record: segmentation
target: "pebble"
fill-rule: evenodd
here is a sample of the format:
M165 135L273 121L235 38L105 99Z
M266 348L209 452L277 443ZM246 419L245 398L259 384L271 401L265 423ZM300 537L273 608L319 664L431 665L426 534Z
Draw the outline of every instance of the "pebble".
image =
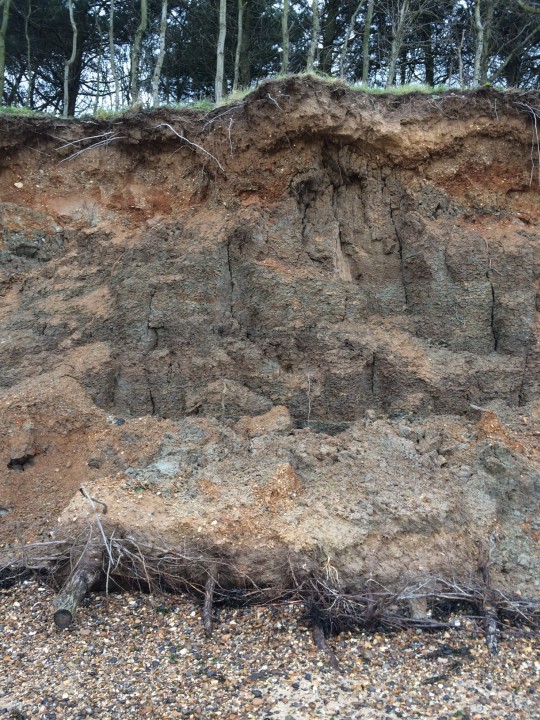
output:
M205 637L199 606L184 597L134 594L92 595L67 631L57 631L52 621L52 589L31 580L0 592L1 631L0 636L0 718L22 717L34 720L98 720L169 719L204 720L387 720L540 720L537 697L540 689L540 638L529 631L501 635L499 655L488 655L481 630L472 620L462 619L459 630L449 630L442 635L412 631L390 634L360 632L346 633L329 640L341 664L341 674L331 671L324 656L315 650L309 628L303 623L303 609L296 604L246 609L222 608L215 622L214 637ZM365 651L369 648L371 658L366 662Z

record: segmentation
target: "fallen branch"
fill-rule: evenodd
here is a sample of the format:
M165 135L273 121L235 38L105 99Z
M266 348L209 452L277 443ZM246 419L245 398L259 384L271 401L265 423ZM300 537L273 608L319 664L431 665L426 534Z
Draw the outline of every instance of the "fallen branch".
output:
M86 547L80 557L72 573L53 602L53 605L56 609L54 615L54 623L59 629L64 629L69 626L81 601L99 578L102 571L103 553L101 547L92 540L91 535Z

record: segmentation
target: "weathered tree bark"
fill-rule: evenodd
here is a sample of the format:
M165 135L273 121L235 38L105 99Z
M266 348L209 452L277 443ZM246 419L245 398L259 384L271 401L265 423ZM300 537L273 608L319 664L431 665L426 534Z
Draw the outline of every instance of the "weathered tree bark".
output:
M157 107L159 103L159 86L165 54L166 40L168 0L162 0L161 17L159 39L159 46L158 55L152 79L152 101L153 107Z
M362 57L363 59L362 84L367 85L369 81L370 58L369 55L369 41L371 33L371 25L374 9L374 0L369 0L366 14L363 37Z
M483 22L484 28L484 35L483 50L480 61L480 84L487 83L488 79L489 64L491 57L493 26L495 7L495 0L487 0L485 17Z
M281 72L284 74L288 73L289 67L289 53L290 49L289 28L289 0L283 0L283 5L281 18L282 40L282 57Z
M226 33L226 20L227 0L220 0L219 9L219 29L217 45L216 73L215 80L215 102L218 103L222 101L224 86L224 56Z
M135 105L139 100L140 81L139 74L139 67L141 51L142 41L143 36L146 31L148 22L148 0L140 0L140 22L135 34L131 56L131 79L130 86L131 104Z
M409 0L403 0L397 13L393 20L393 35L388 64L388 71L386 83L387 88L394 85L398 58L400 54L406 31L409 19Z
M463 29L460 44L456 47L456 51L458 62L458 74L460 87L463 89L465 87L464 74L464 70L463 57L462 53L464 45L465 39L465 32Z
M54 615L54 622L57 627L63 629L69 626L81 601L99 578L102 572L103 552L101 544L93 542L88 544L79 559L78 563L52 604L56 609Z
M252 37L251 28L253 4L251 0L243 0L244 4L243 30L242 37L242 42L240 47L239 70L239 78L238 82L239 86L245 88L249 86L251 82L251 66L250 53Z
M476 34L476 44L473 71L473 86L477 86L480 84L481 66L481 61L484 51L484 25L482 21L481 4L481 0L475 0L474 11L474 23Z
M423 50L423 60L425 76L425 83L430 86L435 86L435 58L432 40L432 34L433 28L431 23L429 17L425 16L420 18L420 32L422 40Z
M26 44L27 54L26 63L26 67L28 78L28 91L25 103L25 106L29 108L33 107L33 102L35 83L35 74L32 69L32 60L31 43L29 29L29 24L32 11L32 0L28 0L28 11L24 16L24 24Z
M203 609L203 623L206 635L210 637L213 631L213 619L212 615L213 609L213 599L216 581L213 575L210 575L207 580L205 586L205 597Z
M97 50L96 77L96 86L94 102L94 114L98 111L100 98L102 72L103 52L101 42L99 42ZM96 29L98 37L100 40L102 35L101 30L101 25L99 21L99 13L96 13L95 17Z
M78 45L75 61L69 73L69 91L68 116L75 116L77 100L81 87L83 66L84 52L79 42Z
M114 37L114 16L115 0L110 0L109 21L109 31L108 29L109 41L110 67L114 85L115 97L115 108L117 111L120 107L120 85L116 63Z
M2 18L0 26L0 105L3 100L5 76L5 43L9 18L10 2L12 0L0 0L0 8L2 8Z
M322 48L320 60L320 69L323 73L331 75L332 71L337 30L337 19L339 12L341 3L337 0L327 0L324 5L324 17L322 25Z
M482 574L483 581L485 585L485 591L482 605L483 621L486 643L488 650L492 655L498 652L498 633L497 610L493 602L493 594L491 588L491 578L489 566L489 554L487 561L482 563L479 568Z
M244 40L243 35L243 29L245 5L244 0L238 0L238 20L237 39L235 55L234 74L232 90L236 91L239 85L240 65L241 53Z
M339 62L339 75L341 79L344 79L345 72L344 71L344 67L349 41L353 34L357 16L361 10L365 3L365 0L361 0L354 11L345 35L341 50Z
M69 88L69 79L70 71L75 62L77 54L77 40L78 32L74 17L73 6L73 0L68 0L68 4L69 16L72 29L72 52L70 58L64 63L64 86L63 109L63 116L68 117L70 107Z
M312 0L312 26L311 39L307 55L306 68L307 72L313 72L315 59L319 40L320 29L319 8L318 0Z

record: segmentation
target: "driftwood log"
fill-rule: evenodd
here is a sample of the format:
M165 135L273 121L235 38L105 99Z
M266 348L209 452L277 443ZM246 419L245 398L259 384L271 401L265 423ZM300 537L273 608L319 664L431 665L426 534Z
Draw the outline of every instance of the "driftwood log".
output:
M89 543L81 555L75 567L57 596L53 601L53 605L56 609L54 615L54 623L59 629L64 629L69 626L81 601L102 574L103 556L103 549L101 544Z

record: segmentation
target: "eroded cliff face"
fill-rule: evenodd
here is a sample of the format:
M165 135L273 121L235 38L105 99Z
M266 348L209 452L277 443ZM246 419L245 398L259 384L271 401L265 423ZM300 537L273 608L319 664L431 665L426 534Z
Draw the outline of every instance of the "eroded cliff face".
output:
M193 537L255 568L266 547L311 557L332 556L343 573L396 577L411 557L421 570L475 565L479 544L491 545L494 565L514 582L532 585L539 565L537 513L540 490L536 420L539 396L540 219L537 148L524 97L485 92L436 96L374 97L312 80L295 79L264 84L243 102L204 115L159 111L100 122L4 118L0 125L1 265L2 456L0 478L6 539L18 518L29 533L53 522L82 481L122 510L109 520L151 534L153 524L177 543ZM74 499L64 518L84 511ZM480 417L471 405L492 410Z

